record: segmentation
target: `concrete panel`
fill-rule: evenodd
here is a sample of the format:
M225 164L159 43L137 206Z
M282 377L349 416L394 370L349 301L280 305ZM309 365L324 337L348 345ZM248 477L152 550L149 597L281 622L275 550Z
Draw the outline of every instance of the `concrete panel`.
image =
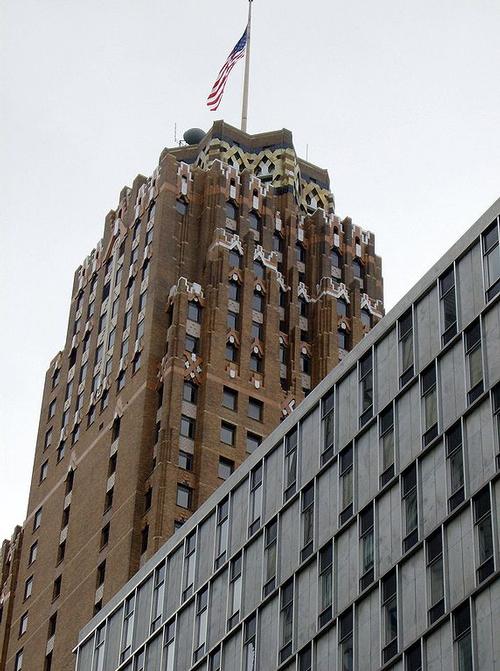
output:
M300 523L300 502L297 498L283 513L280 520L279 538L280 544L278 562L278 575L281 582L291 576L298 563L301 526Z
M264 518L265 522L269 521L276 513L282 504L283 498L283 447L281 443L273 452L266 457L265 462L264 493Z
M318 638L315 650L315 654L316 664L314 668L318 671L337 671L338 667L338 656L336 636L336 627L332 625L322 636Z
M422 442L421 436L420 407L420 401L419 384L415 382L407 392L399 398L396 404L396 430L398 439L397 444L399 452L399 459L400 469L402 470L411 463L420 454Z
M149 633L153 580L149 577L138 589L136 598L133 641L135 646L141 644L146 638Z
M337 416L343 420L337 420L338 434L338 439L336 443L336 447L339 451L346 446L356 432L359 424L358 409L358 378L356 367L351 373L344 378L337 388Z
M379 591L376 589L370 592L356 607L356 640L358 664L359 668L370 665L370 669L374 669L379 667L380 657L380 612Z
M214 512L200 527L198 537L198 568L196 578L196 588L204 583L213 572L214 562L215 522L216 516Z
M324 544L327 540L331 539L337 528L338 517L337 504L337 461L324 471L318 479L317 488L318 510L318 546Z
M262 609L259 624L259 636L260 644L257 651L259 660L258 667L261 671L275 671L277 664L278 636L279 616L279 603L277 595Z
M441 390L439 396L442 415L442 425L444 429L448 428L464 411L465 407L465 390L464 353L462 341L460 340L449 350L445 354L439 361L438 370L439 389Z
M500 306L497 302L496 306L484 315L483 326L484 353L486 364L486 378L489 384L495 384L500 378Z
M401 598L399 602L400 614L400 622L402 623L401 640L403 648L407 646L423 633L427 626L426 615L426 602L425 598L426 590L426 579L424 550L422 548L402 564L400 572Z
M432 290L423 297L416 305L415 327L416 343L416 351L417 371L421 371L431 362L441 349L440 336L439 311L439 301L437 288L435 284Z
M422 458L420 475L421 479L421 521L425 537L440 524L445 518L447 513L446 480L446 469L444 452L444 448L441 441L431 451Z
M229 545L231 550L231 554L240 549L247 537L248 521L248 509L249 483L248 478L233 491L230 507L230 541Z
M485 484L496 472L495 455L492 426L491 407L488 397L482 404L466 417L465 426L465 434L466 458L468 463L469 481L469 491L472 495Z
M264 534L260 533L246 549L245 558L245 569L243 573L242 617L246 617L246 615L254 610L261 600L262 590L262 566L264 547Z
M296 648L299 649L314 637L317 628L318 602L318 579L317 564L314 560L298 576L296 593L297 609L298 616L297 621L298 626L296 629L297 633Z
M457 264L457 293L459 312L459 320L460 328L465 327L480 311L484 305L484 293L482 273L482 265L480 244L475 244L468 253L459 260Z
M319 464L320 432L320 426L319 407L318 406L301 422L300 437L300 459L299 478L302 485L310 481L314 476Z
M159 632L150 642L147 646L146 651L146 658L145 671L160 671L160 667L162 646L162 632Z
M432 633L427 639L425 649L425 653L427 665L423 667L428 671L449 671L452 667L451 660L453 659L451 626L448 619L443 625Z
M393 487L380 498L376 507L377 520L376 529L378 532L378 540L376 548L379 559L379 569L378 574L382 575L390 569L401 555L401 511L400 490L398 485Z
M180 612L177 622L176 651L176 669L186 669L191 668L192 664L193 646L193 629L195 613L195 603L193 599L189 605Z
M356 443L355 447L356 455L355 459L357 478L357 489L358 509L362 509L366 504L374 498L378 491L378 432L377 425L373 424L361 437Z
M357 594L358 566L358 545L357 524L351 524L349 528L339 536L337 538L334 546L336 573L336 609L340 612L344 610Z
M398 388L397 355L398 350L396 329L392 328L385 337L378 342L375 347L375 374L374 378L375 390L375 404L378 411L382 410L394 397L397 392Z
M182 545L168 558L167 573L167 595L166 602L165 619L168 619L177 608L178 608L180 601L182 578L183 556L183 547Z
M476 625L475 629L476 633L477 647L477 660L479 669L490 669L493 671L500 669L500 657L495 658L495 639L498 639L498 626L500 622L500 594L494 594L495 583L491 586L479 593L474 601L475 621ZM497 620L492 616L496 605L497 614ZM495 584L498 585L499 581Z
M449 608L454 608L468 593L474 589L474 541L470 509L467 507L460 515L452 520L446 527L446 551L449 581Z
M216 643L223 637L225 633L227 602L228 576L228 569L226 568L212 583L211 588L209 608L210 608L210 616L208 620L208 642L209 648Z
M225 642L223 654L223 665L224 671L241 671L242 667L241 656L241 649L242 645L241 636L241 629L240 629Z

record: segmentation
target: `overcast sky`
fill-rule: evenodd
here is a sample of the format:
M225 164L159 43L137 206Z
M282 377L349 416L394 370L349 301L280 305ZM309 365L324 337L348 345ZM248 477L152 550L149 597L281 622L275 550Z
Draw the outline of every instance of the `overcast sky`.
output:
M173 146L175 123L180 134L192 125L208 129L216 117L238 126L243 63L234 68L222 106L215 115L207 111L204 100L219 69L245 27L247 0L0 0L0 184L1 261L0 266L0 538L8 537L25 516L44 375L49 362L64 343L73 272L101 236L105 213L116 206L120 189L139 173L150 175L164 146ZM286 127L293 131L296 149L303 157L309 145L309 160L329 170L338 213L375 232L377 252L383 257L386 307L391 307L500 194L500 3L496 0L422 0L418 2L351 0L254 0L254 12L249 133Z

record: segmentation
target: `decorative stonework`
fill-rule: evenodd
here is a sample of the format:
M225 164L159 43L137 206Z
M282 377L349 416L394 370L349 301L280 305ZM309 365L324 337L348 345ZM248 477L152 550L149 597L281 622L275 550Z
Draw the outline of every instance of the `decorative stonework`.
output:
M378 300L374 300L369 297L366 293L363 293L361 297L361 309L365 309L372 315L380 319L383 317L383 306L382 301Z

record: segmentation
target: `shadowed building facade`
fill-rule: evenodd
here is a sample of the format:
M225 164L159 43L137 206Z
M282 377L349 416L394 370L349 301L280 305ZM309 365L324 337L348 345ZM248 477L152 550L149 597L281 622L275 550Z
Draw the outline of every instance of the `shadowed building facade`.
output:
M79 630L260 444L382 316L382 277L372 234L336 216L327 172L296 157L289 130L251 136L218 121L197 143L163 151L151 178L139 177L121 192L118 207L107 215L102 239L75 273L65 347L51 363L46 376L27 517L22 529L2 548L2 618L0 622L0 663L8 670L70 671L74 664L72 651Z
M160 549L81 632L76 661L77 671L323 671L500 671L500 528L500 203L499 199L297 408Z

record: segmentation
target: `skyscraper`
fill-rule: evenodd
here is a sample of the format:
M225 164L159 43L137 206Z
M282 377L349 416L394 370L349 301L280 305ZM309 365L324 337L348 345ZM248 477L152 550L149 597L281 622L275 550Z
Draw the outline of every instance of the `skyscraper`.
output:
M257 671L500 671L500 519L500 198L400 301L351 353L339 364L190 519L179 533L171 537L82 631L77 649L76 671Z
M187 137L192 144L164 151L151 178L139 176L120 193L118 207L106 217L103 238L75 273L65 347L50 364L45 383L27 518L11 545L5 543L2 558L1 659L9 670L67 671L73 667L72 651L79 630L161 545L295 407L383 315L381 266L372 234L336 216L327 172L297 158L290 133L286 130L250 136L218 121L207 134L192 132Z

